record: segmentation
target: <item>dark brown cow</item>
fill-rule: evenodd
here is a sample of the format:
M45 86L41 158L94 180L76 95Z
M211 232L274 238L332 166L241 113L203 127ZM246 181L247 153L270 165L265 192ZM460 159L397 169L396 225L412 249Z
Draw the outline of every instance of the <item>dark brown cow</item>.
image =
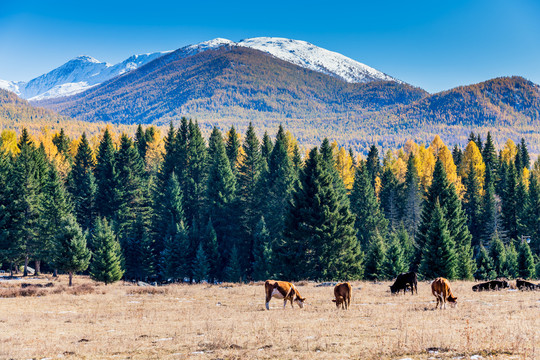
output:
M431 285L432 289L432 294L436 297L437 301L436 308L440 305L441 310L444 304L444 308L446 309L446 302L450 303L453 308L457 305L457 297L454 296L451 290L449 281L444 278L440 277L435 279Z
M516 287L520 290L535 290L539 288L540 288L540 286L535 284L531 282L520 279L516 279Z
M350 301L352 292L352 288L350 284L347 282L343 282L345 283L341 283L337 284L334 288L334 292L335 298L334 300L331 300L336 303L336 307L339 308L341 304L342 309L348 309L350 305Z
M499 290L505 288L509 288L509 285L507 281L503 280L494 280L482 283L473 286L472 289L474 291L480 291Z
M290 302L293 308L293 301L297 303L300 308L303 308L305 299L300 294L296 288L292 283L283 281L268 280L265 282L266 304L266 309L269 310L269 303L272 297L284 300L284 309L288 300Z
M390 285L390 289L392 294L399 293L402 289L405 295L406 289L410 287L411 291L411 295L414 295L415 289L417 295L417 274L414 272L410 272L408 273L403 273L398 275L393 285Z

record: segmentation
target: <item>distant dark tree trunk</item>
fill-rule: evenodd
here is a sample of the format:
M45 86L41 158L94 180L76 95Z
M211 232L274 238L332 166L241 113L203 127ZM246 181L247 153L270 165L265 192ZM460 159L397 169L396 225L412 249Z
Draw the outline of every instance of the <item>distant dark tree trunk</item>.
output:
M14 273L14 264L12 261L10 264L10 277L13 277Z
M23 275L24 277L28 276L28 265L29 259L27 255L25 258L24 266L24 270Z
M53 277L58 277L58 270L55 268L53 271Z
M34 274L35 276L40 275L40 267L41 261L39 260L35 260L35 270Z
M71 271L68 272L69 278L69 282L68 286L71 287L72 285L73 272Z

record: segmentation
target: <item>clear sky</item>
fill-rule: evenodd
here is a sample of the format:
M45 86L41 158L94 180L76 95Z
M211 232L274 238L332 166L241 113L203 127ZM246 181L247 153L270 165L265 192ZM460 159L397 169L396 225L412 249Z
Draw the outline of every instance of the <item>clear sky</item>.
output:
M407 82L433 92L482 81L499 76L520 75L540 84L540 0L487 0L465 1L458 0L402 1L293 1L215 1L211 0L171 1L124 1L4 0L0 0L0 80L28 80L59 66L75 56L85 54L110 63L118 62L133 54L176 49L186 45L220 37L235 41L256 36L275 36L303 40L350 57Z

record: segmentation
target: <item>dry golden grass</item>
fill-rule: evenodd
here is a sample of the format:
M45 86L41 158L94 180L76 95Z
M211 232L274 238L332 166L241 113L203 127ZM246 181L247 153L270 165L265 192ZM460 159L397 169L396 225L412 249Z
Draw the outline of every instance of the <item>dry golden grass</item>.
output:
M411 359L469 359L475 355L496 359L540 359L540 292L507 291L474 293L469 282L452 283L454 292L460 298L457 309L433 310L435 303L428 283L419 283L419 295L389 295L388 284L353 283L353 297L350 311L337 310L332 302L333 287L315 287L311 282L297 288L308 299L305 309L282 308L283 301L272 299L270 311L264 310L264 291L262 283L238 286L172 285L162 288L146 288L124 283L98 286L85 277L75 277L75 286L93 287L92 293L74 295L66 291L67 278L61 277L50 289L65 289L58 293L51 292L44 296L0 298L0 359L52 358L77 359ZM14 287L12 282L0 282L0 287ZM43 284L53 280L42 279Z

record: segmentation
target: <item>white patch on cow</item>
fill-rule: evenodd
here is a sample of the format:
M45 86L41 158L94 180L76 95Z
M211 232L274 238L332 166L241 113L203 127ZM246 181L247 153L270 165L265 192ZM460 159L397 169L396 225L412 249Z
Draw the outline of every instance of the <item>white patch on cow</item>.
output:
M285 297L276 289L274 289L272 293L272 297L280 299L282 299Z

